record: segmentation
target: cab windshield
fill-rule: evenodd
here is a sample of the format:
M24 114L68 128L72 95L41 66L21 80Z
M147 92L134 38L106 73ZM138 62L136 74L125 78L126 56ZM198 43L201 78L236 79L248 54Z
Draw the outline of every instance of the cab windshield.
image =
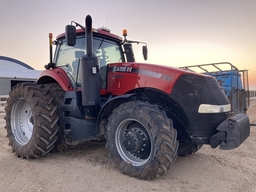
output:
M58 46L56 50L55 61L56 67L60 67L64 69L70 78L74 85L77 87L81 86L81 78L79 74L79 58L85 54L85 36L81 36L77 38L75 46L68 46L66 40L62 39L58 41ZM117 62L124 62L124 58L122 52L121 46L119 42L109 40L104 38L98 37L93 37L93 51L94 55L98 57L99 65L100 69L101 83L101 88L106 88L107 64Z

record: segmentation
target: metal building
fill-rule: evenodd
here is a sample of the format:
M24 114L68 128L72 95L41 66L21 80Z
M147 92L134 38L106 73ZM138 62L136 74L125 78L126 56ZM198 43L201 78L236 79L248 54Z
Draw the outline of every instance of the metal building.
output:
M15 85L20 82L28 81L33 82L38 78L41 72L40 70L35 70L30 66L22 62L15 59L3 56L0 56L0 95L8 95L11 90L11 88Z

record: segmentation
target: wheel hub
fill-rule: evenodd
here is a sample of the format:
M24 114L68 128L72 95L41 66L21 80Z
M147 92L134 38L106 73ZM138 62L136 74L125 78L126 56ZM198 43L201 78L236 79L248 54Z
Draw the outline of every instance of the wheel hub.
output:
M150 144L149 136L148 135L144 128L138 123L136 122L134 122L127 126L127 129L123 137L123 145L126 150L133 156L136 158L141 159L147 159L150 152L149 152L151 147Z
M32 136L34 120L32 115L32 111L30 106L28 102L23 99L19 99L14 105L12 109L11 116L11 123L12 131L14 135L16 141L21 145L26 145L30 140Z
M133 164L133 166L140 166L146 163L149 159L151 155L152 151L152 146L151 141L152 143L148 130L137 120L132 118L128 118L121 122L117 128L117 130L115 136L115 143L118 151L122 159Z
M145 137L140 131L136 129L137 130L133 129L133 131L129 131L124 137L124 146L129 152L134 153L141 150L142 148L143 150L143 140Z

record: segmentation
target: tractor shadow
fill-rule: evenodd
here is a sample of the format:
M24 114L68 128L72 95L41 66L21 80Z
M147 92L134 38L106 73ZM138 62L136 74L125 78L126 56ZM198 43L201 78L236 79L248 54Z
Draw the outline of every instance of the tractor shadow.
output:
M74 160L80 162L89 163L95 166L100 166L106 168L111 168L115 166L109 157L108 149L107 151L106 146L105 148L106 142L104 141L99 141L101 142L95 141L86 142L76 146L71 146L67 151L61 152L52 152L49 154L47 154L45 159L50 158L57 158L64 159L70 161Z

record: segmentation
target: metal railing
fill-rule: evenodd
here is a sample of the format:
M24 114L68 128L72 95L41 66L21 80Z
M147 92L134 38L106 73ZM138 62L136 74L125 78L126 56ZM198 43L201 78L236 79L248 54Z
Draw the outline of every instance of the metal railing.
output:
M249 93L249 97L256 97L256 90L250 90Z

